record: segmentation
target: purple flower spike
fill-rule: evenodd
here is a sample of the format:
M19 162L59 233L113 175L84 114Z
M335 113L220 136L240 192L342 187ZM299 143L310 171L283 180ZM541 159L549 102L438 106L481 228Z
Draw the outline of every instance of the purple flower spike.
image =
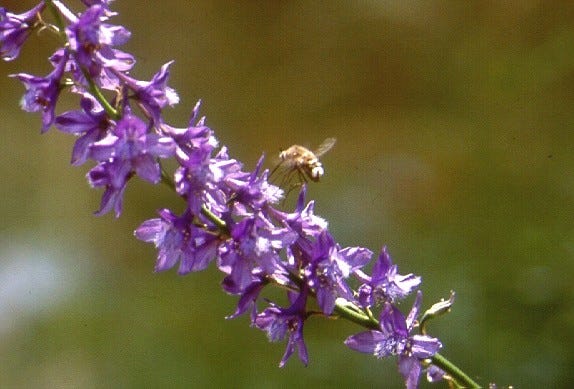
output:
M68 56L66 53L59 58L59 62L55 65L55 69L46 77L38 77L22 73L10 75L20 80L24 84L26 91L21 101L21 105L22 109L28 112L35 112L42 111L42 132L47 131L54 121L54 111L61 89L60 82L64 72Z
M10 75L23 83L25 88L20 104L24 111L41 113L42 134L52 126L76 138L71 159L73 166L95 161L86 177L90 185L103 191L97 215L114 212L117 219L122 213L124 196L129 180L137 177L154 184L163 183L183 204L185 211L177 214L165 208L158 211L158 216L141 223L134 233L137 239L154 244L157 251L154 271L161 272L176 269L179 276L204 270L212 263L223 273L221 286L225 293L238 296L237 306L228 319L249 313L251 326L264 331L271 342L283 341L287 344L278 367L283 367L295 352L305 366L310 362L302 330L309 316L344 318L364 327L360 332L348 337L344 343L351 349L380 358L396 356L398 369L408 388L416 388L424 367L429 381L471 382L437 355L442 345L438 339L426 335L425 326L429 320L448 311L454 302L454 291L449 300L436 303L417 320L423 294L418 291L410 314L404 315L395 304L417 289L422 279L414 274L401 275L384 246L368 274L363 270L374 254L364 247L341 248L329 231L327 221L315 214L314 201L306 201L306 186L302 184L295 210L284 211L275 208L284 197L284 190L270 182L263 154L252 171L245 171L241 162L232 158L200 114L200 100L193 109L186 128L177 128L164 121L163 110L180 102L177 93L169 84L172 61L164 63L149 80L136 79L131 71L136 61L134 56L115 48L129 40L131 34L124 26L109 24L109 20L118 14L110 9L111 0L79 0L86 8L76 11L68 7L63 0L37 0L38 5L23 14L13 14L0 6L0 57L7 62L16 59L33 31L54 33L59 46L49 58L48 74L44 77L21 73ZM315 182L322 173L319 157L332 146L335 138L329 138L314 152L302 153L307 165L318 166L308 177ZM288 304L281 304L268 300L267 285L287 291ZM74 108L56 108L61 92L70 92L81 105ZM313 308L306 308L310 297ZM50 11L47 19L41 13ZM172 158L164 167L165 158Z
M422 369L420 361L432 357L442 346L440 340L424 335L410 335L421 304L422 294L419 290L412 309L407 318L391 303L386 302L380 316L380 331L366 331L351 336L344 341L349 348L359 352L371 354L378 358L393 356L398 356L398 363L399 371L405 380L406 388L417 388L418 380Z
M307 315L305 309L308 292L306 287L299 294L291 306L287 309L281 308L273 304L272 306L266 309L256 317L254 324L260 329L266 331L268 337L271 342L275 342L283 340L288 333L289 337L285 353L280 362L279 367L283 367L291 355L297 350L300 359L306 367L308 363L308 354L303 335L303 325Z
M21 48L33 29L37 14L41 12L45 6L45 2L41 1L37 6L26 12L21 14L14 14L6 11L5 7L0 7L0 57L6 61L11 61L18 57Z

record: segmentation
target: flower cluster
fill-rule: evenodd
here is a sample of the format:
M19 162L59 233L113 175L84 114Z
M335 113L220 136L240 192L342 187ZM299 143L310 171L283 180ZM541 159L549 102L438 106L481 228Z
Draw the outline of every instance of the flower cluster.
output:
M154 270L164 271L177 266L180 275L203 270L213 262L224 275L222 286L225 292L238 296L237 308L230 318L249 312L252 324L267 333L270 341L288 340L281 367L296 350L303 364L308 364L308 354L303 335L304 324L311 315L339 315L370 329L349 337L344 343L352 349L378 357L395 356L408 387L416 387L423 367L437 369L432 360L441 346L438 340L425 334L410 334L416 326L422 293L417 293L413 309L406 318L398 309L396 303L415 291L421 283L421 278L412 274L400 275L384 247L369 274L364 270L374 253L363 247L340 247L332 236L324 219L314 214L314 201L306 202L306 188L302 186L295 209L291 212L279 209L284 190L269 181L269 171L263 169L263 156L251 173L245 170L240 162L229 157L227 148L221 145L199 112L199 103L194 107L187 128L172 127L163 120L162 110L179 102L176 92L168 86L170 61L148 81L135 80L127 74L135 63L134 56L115 48L128 40L130 33L125 28L107 23L113 15L106 0L84 0L86 10L77 16L60 1L41 1L36 7L22 14L13 14L0 7L0 52L3 59L14 60L32 30L43 28L57 33L63 43L50 58L53 70L43 78L23 73L12 75L24 84L26 91L21 103L23 110L42 113L42 132L53 126L77 137L72 153L71 163L77 166L91 160L94 164L87 176L90 186L104 189L98 215L114 211L116 218L122 214L123 198L128 182L136 176L153 184L164 183L185 201L185 211L179 215L168 209L158 210L158 217L143 222L135 232L137 239L154 244L159 252ZM56 114L57 99L64 90L79 96L79 109ZM284 306L261 298L262 290L271 285L285 289L288 303ZM59 16L53 19L65 21L66 25L49 25L37 15L47 10ZM178 166L171 175L163 170L160 160L173 157ZM380 310L377 321L373 310Z

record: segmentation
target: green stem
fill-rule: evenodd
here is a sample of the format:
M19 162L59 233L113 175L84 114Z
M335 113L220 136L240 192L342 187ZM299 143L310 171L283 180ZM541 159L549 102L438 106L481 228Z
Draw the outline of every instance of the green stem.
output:
M108 115L113 119L118 120L121 116L120 112L112 106L109 102L105 97L98 86L94 82L89 74L86 69L82 65L81 69L82 73L87 81L89 85L89 89L91 93L97 100L102 106Z
M223 236L228 237L230 236L230 232L228 227L226 223L221 219L213 213L204 205L202 205L201 212L203 216L204 216L214 224L219 230L222 234Z
M173 191L176 192L175 184L173 180L169 174L161 167L161 182L167 186Z
M458 387L467 388L480 388L482 387L459 368L439 353L437 353L431 358L432 364L444 371L447 375L451 377Z
M342 317L363 327L368 328L374 330L380 330L380 325L377 319L371 318L363 313L352 308L348 305L343 304L338 301L336 303L334 312L340 317Z

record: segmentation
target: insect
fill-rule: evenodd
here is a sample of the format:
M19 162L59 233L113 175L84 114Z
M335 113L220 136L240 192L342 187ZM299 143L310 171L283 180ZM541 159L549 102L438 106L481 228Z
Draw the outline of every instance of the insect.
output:
M329 151L335 145L336 138L326 138L314 152L305 147L298 145L293 145L286 149L281 151L279 155L280 162L275 167L271 173L271 175L280 167L285 170L285 176L283 180L283 184L288 183L296 173L299 180L298 184L303 184L308 179L317 183L324 174L324 169L322 164L318 158Z

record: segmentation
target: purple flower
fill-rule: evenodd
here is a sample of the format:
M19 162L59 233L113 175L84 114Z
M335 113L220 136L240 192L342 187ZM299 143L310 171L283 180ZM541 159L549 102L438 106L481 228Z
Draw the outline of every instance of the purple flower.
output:
M310 263L313 250L313 245L317 238L322 232L327 230L328 223L321 217L314 215L314 201L310 201L306 206L305 203L306 185L303 185L299 195L295 211L292 213L285 213L269 207L269 211L272 217L287 226L298 234L297 240L289 249L289 264L293 272L298 273L300 269Z
M259 173L264 159L263 155L259 160L254 171L250 174L242 172L231 174L226 177L225 182L233 193L233 201L252 210L261 210L267 203L276 203L283 198L283 190L278 187L271 184L267 181L268 173L266 169L260 177Z
M412 274L402 275L398 274L398 268L396 264L393 264L390 256L387 251L386 247L383 247L377 261L374 265L371 278L360 271L355 272L365 283L359 287L359 302L364 307L370 307L382 303L386 301L393 302L398 299L402 299L416 289L421 282L421 278Z
M314 214L314 201L311 201L305 206L306 185L303 185L298 198L295 211L292 213L285 213L275 210L274 211L275 217L281 220L300 235L300 237L308 237L317 238L319 234L326 230L328 226L327 221L320 217Z
M233 314L225 318L230 319L235 318L245 312L251 307L251 321L254 322L257 314L256 301L260 293L263 289L269 282L265 279L258 279L253 282L247 286L241 295L238 302L236 310ZM225 290L232 286L227 287L224 285Z
M135 61L131 55L116 50L111 47L123 44L130 38L130 32L123 27L104 23L109 14L105 5L96 4L90 7L78 18L69 15L71 24L65 29L74 59L80 69L84 69L93 79L100 79L99 85L107 89L114 89L118 84L116 78L102 68L110 68L119 72L130 70ZM82 79L82 72L76 72L76 78Z
M215 234L198 227L194 223L194 216L187 211L180 218L167 209L159 211L160 218L147 220L138 227L134 234L138 239L148 242L153 242L158 249L158 257L155 268L156 272L171 269L179 260L180 264L178 274L182 275L192 272L204 270L216 256L219 239Z
M238 172L241 168L241 164L234 159L230 159L227 153L227 149L224 147L213 157L211 157L212 148L210 144L204 143L201 148L193 148L189 154L179 154L180 164L174 175L177 193L185 197L192 212L198 214L202 206L205 205L211 210L219 214L228 210L228 188L224 184L225 178L229 175Z
M123 206L123 195L125 191L128 180L131 176L129 172L122 169L126 167L120 163L109 162L105 162L96 166L88 172L87 177L88 181L92 187L104 187L105 189L99 208L95 215L102 215L114 209L116 218L120 216Z
M386 302L380 316L380 331L366 331L351 336L345 340L345 344L353 350L371 354L378 358L398 355L398 363L399 371L405 380L407 388L417 388L418 380L422 369L420 361L432 357L442 346L439 340L425 335L409 335L413 328L420 307L422 294L419 290L414 304L407 318L391 303Z
M369 261L372 254L370 250L362 248L348 248L341 250L332 237L327 231L321 232L313 246L311 261L304 269L304 274L311 289L315 291L318 304L325 315L331 315L334 309L336 299L340 297L350 301L354 301L353 294L345 279L349 277L352 271L363 266Z
M434 365L430 365L426 370L427 370L427 381L432 382L436 382L440 381L444 379L446 374L443 370Z
M211 153L217 147L218 142L210 128L205 125L205 116L198 119L201 100L196 103L193 109L187 128L176 128L161 122L159 126L165 134L172 137L178 146L176 156L180 162L187 160L197 149L206 149Z
M22 46L35 26L34 22L37 17L37 14L41 12L46 5L43 0L36 6L27 12L20 14L14 14L6 11L5 7L0 7L0 57L6 61L11 61L18 57L20 51Z
M148 115L153 119L155 125L161 125L161 111L166 105L173 106L179 102L179 98L175 90L167 86L167 82L169 78L169 66L175 61L170 61L162 66L160 70L153 77L151 81L142 81L136 80L123 74L119 75L128 87L134 91L135 97L141 105L146 110Z
M294 233L288 229L275 227L260 215L256 214L252 217L248 217L233 225L231 229L231 238L222 245L221 249L219 266L220 270L228 275L224 282L225 289L228 293L241 294L253 282L259 280L265 276L281 275L285 273L281 261L279 251L292 243L296 237Z
M24 84L26 91L21 101L21 105L22 109L28 112L35 112L42 111L42 132L47 131L54 121L54 111L61 90L60 83L64 72L67 59L67 52L59 58L59 62L55 64L55 68L47 77L38 77L22 73L10 75L20 80Z
M74 165L82 165L87 159L91 145L105 137L112 123L106 113L97 102L90 95L85 94L80 103L82 109L80 110L66 112L56 117L54 125L61 131L80 136L75 143L73 150L71 163Z
M268 337L271 342L275 342L283 340L288 333L289 337L286 350L278 366L283 367L295 350L298 350L299 358L306 367L308 363L308 355L303 336L303 325L307 315L305 308L308 294L307 287L303 289L294 300L295 300L289 308L281 308L273 304L257 316L254 323L259 329L266 331Z
M172 156L175 151L175 144L171 138L148 132L148 127L142 120L127 111L124 116L110 132L104 138L93 144L90 149L90 157L98 161L104 162L109 161L121 166L116 170L128 173L134 172L143 179L153 183L159 182L161 174L159 164L155 158L166 158Z
M175 146L172 139L151 133L147 133L147 127L143 121L126 111L124 116L117 124L115 128L99 141L92 144L90 148L90 157L101 162L88 173L88 180L93 187L106 187L98 215L104 214L114 208L117 218L121 214L123 193L128 180L135 174L148 181L154 183L159 182L161 175L160 167L155 158L164 158L173 155Z
M187 128L175 128L161 122L159 126L163 133L171 137L177 145L175 155L179 165L174 175L175 184L177 193L186 198L188 203L188 208L195 214L199 214L204 204L213 212L220 214L228 209L226 192L228 188L222 184L228 175L240 171L242 165L227 155L227 150L224 146L214 158L212 155L218 143L211 129L205 125L205 117L197 119L201 101L198 101L194 108Z

